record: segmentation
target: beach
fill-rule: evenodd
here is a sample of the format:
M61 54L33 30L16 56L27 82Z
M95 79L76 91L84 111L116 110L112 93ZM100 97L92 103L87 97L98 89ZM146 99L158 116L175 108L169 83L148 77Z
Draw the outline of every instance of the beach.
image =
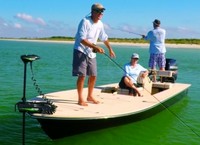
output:
M1 40L15 41L19 41L34 42L41 42L56 43L61 43L72 44L75 42L73 41L67 41L51 40L42 40L26 39L0 39ZM166 47L169 48L191 48L200 49L200 45L194 44L170 44L166 43ZM132 43L116 42L110 42L111 45L120 45L133 46L133 47L137 46L147 48L149 47L149 43ZM104 42L99 42L96 44L102 45L103 43Z
M196 48L200 49L200 45L192 44L166 44L166 47L175 48ZM113 45L123 45L134 46L147 47L148 49L149 45L148 43L125 43L113 42L109 42Z

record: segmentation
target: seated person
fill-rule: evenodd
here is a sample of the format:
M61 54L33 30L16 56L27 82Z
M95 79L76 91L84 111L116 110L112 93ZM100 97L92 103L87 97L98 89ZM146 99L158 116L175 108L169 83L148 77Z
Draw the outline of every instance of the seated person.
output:
M144 78L144 77L148 76L148 70L144 68L144 67L139 64L138 63L139 55L137 53L133 53L131 57L131 61L130 62L125 64L124 67L124 74L120 82L119 83L119 87L123 89L128 89L129 91L129 95L133 95L134 96L139 95L137 96L142 96L138 89L137 88L137 79L139 75Z

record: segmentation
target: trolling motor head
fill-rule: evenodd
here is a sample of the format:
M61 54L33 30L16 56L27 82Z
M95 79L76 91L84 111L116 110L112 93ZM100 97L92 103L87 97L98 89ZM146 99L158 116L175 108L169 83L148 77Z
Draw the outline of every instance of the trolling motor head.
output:
M39 56L32 54L30 55L21 55L21 58L24 63L31 62L36 60L40 58Z

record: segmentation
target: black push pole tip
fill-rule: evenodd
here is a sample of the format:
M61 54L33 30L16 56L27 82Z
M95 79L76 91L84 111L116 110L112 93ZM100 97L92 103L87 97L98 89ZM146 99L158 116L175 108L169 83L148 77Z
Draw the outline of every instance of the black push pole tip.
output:
M21 58L23 62L31 62L36 60L40 58L39 56L32 54L30 55L21 55Z

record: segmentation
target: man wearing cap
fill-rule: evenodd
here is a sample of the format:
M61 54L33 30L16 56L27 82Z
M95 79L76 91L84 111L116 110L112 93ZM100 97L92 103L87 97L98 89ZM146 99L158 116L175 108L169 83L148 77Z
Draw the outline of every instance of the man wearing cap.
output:
M146 36L144 35L141 36L146 40L149 40L150 42L149 52L150 54L149 63L149 67L152 69L156 69L157 64L160 70L165 70L166 59L165 56L166 50L165 43L166 31L162 28L160 26L161 23L160 20L156 19L153 22L153 27L154 29L148 32ZM156 81L156 78L153 78L153 81Z
M128 89L129 91L129 95L133 95L134 96L139 95L137 96L142 96L138 89L137 88L137 80L140 75L143 79L144 78L148 75L148 70L144 68L144 67L139 64L138 65L139 55L137 53L133 53L131 57L131 58L130 62L126 63L124 66L124 74L119 83L119 87L123 89Z
M87 16L80 21L82 22L79 23L77 32L75 38L73 57L73 66L72 75L74 76L78 76L77 83L78 100L78 104L84 106L89 106L86 102L83 97L83 89L84 85L85 77L88 76L88 90L87 101L92 103L97 104L100 102L94 98L93 93L93 89L95 85L97 73L96 54L96 53L100 53L102 54L104 53L104 49L96 45L98 39L104 42L105 46L107 47L109 51L110 57L115 57L115 54L110 45L108 39L108 35L105 33L103 24L101 21L102 16L103 18L103 13L105 9L101 4L97 3L92 5L91 10L91 16Z

